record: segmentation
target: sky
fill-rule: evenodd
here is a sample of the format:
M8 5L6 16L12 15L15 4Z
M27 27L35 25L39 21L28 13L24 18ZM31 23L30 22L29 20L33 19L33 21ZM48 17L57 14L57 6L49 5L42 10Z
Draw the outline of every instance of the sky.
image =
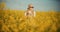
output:
M4 1L6 5L6 9L10 9L23 10L27 10L28 4L31 4L32 3L34 7L34 10L44 11L53 10L57 10L58 12L58 1L54 0L2 0ZM0 1L1 2L3 1L0 0Z

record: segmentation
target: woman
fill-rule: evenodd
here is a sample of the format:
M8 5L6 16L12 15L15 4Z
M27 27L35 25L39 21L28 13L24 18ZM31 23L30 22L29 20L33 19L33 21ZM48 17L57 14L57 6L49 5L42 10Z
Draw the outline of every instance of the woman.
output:
M29 4L28 7L27 11L25 12L25 16L28 17L35 17L35 11L32 9L34 8L32 4Z
M29 26L33 27L34 26L35 28L36 24L35 17L35 12L33 8L34 8L32 4L29 4L28 7L27 11L25 13L26 18L25 22L26 20L26 26L27 24L29 28Z

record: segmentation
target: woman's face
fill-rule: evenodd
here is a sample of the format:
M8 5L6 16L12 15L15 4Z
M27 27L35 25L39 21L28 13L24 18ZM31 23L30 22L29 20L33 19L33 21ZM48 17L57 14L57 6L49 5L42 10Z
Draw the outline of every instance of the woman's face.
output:
M32 11L34 7L32 6L34 5L30 4L29 3L28 8L31 12Z
M31 11L33 8L30 8Z
M34 8L30 8L28 9L32 11L33 9Z

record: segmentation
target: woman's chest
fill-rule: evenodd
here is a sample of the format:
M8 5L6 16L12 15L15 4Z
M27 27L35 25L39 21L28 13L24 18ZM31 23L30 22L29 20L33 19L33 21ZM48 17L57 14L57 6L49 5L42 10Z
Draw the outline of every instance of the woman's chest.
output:
M34 13L32 11L28 11L27 14L32 15Z

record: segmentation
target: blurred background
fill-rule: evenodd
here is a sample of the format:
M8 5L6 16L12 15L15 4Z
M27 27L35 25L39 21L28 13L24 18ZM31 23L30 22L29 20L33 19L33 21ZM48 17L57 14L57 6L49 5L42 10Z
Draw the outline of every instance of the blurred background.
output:
M0 0L0 3L4 3L3 2L5 3L5 8L3 9L11 9L16 10L14 9L19 10L26 10L28 6L28 4L32 3L34 7L34 10L41 11L51 11L49 10L59 11L60 9L59 10L60 5L59 7L60 3L59 0Z
M60 1L58 0L0 0L0 32L60 32L60 11L59 13L60 9ZM32 3L34 7L34 9L36 12L36 16L31 18L29 17L30 18L26 18L26 15L25 17L24 13L27 9L28 5ZM42 11L44 12L41 12ZM46 12L47 11L49 12ZM56 12L55 13L55 11L56 11ZM58 12L57 13L57 11L58 11Z

